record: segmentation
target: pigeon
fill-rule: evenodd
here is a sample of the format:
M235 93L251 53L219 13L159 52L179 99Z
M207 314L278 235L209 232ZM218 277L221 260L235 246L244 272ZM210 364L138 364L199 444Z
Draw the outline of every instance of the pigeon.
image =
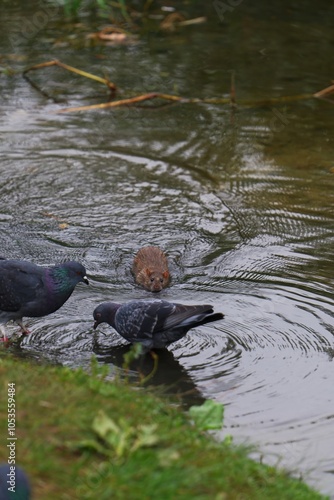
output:
M29 480L26 474L22 468L16 465L0 464L0 500L8 500L12 499L25 500L29 500L31 497L31 488Z
M77 262L73 261L66 262L50 267L43 267L27 261L7 259L0 259L0 330L3 336L3 341L7 340L6 334L4 326L8 321L13 320L20 326L23 334L30 333L22 321L23 316L32 317L41 317L52 313L59 309L68 299L79 282L89 283L86 274L84 266Z
M141 343L145 351L157 348L158 349L166 347L185 336L190 329L204 324L223 319L224 315L221 313L214 313L212 305L186 305L174 303L159 299L152 299L148 300L133 300L124 304L109 302L103 303L96 307L93 314L95 320L94 329L101 323L107 323L111 326L125 339L131 343Z

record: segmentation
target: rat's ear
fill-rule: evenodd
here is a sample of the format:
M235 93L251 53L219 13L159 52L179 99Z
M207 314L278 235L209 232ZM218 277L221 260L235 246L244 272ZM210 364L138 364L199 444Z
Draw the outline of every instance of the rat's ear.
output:
M148 277L149 276L151 275L151 272L149 268L145 268L147 269L145 270Z
M169 272L168 271L164 271L163 274L162 274L165 279L168 279L169 277Z

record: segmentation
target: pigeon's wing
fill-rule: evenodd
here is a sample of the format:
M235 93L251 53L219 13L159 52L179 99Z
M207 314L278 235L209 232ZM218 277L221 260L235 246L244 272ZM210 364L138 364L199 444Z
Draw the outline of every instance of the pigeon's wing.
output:
M116 314L115 323L117 331L125 338L131 342L137 342L152 338L153 334L162 329L165 320L173 311L174 305L166 301L160 300L153 300L151 301L132 301L119 308Z
M174 308L172 313L165 318L163 329L166 330L170 330L176 327L188 326L189 329L192 323L196 323L202 319L207 315L213 313L213 307L207 304L199 305L186 305L175 303L173 304Z
M15 312L20 310L24 304L35 299L37 290L42 286L43 286L40 273L35 271L38 267L27 262L0 260L0 311Z

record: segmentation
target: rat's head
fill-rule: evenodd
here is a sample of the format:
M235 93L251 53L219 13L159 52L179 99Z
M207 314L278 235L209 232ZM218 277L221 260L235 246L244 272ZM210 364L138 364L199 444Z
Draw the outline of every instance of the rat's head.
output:
M155 271L151 271L148 269L146 270L147 278L147 288L152 292L158 292L162 290L163 288L167 286L169 279L169 272L167 271L161 272Z

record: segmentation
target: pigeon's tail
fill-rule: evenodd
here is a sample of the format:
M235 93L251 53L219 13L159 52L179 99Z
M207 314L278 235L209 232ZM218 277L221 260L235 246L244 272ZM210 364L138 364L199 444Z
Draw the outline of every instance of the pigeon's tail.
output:
M213 312L212 308L211 310L204 312L206 313L197 314L185 319L179 326L184 327L188 330L192 328L207 324L216 321L220 320L224 318L224 314L222 313L213 313Z
M224 314L222 313L211 313L213 314L205 315L203 318L199 319L195 326L198 326L203 325L209 323L220 320L224 318Z

